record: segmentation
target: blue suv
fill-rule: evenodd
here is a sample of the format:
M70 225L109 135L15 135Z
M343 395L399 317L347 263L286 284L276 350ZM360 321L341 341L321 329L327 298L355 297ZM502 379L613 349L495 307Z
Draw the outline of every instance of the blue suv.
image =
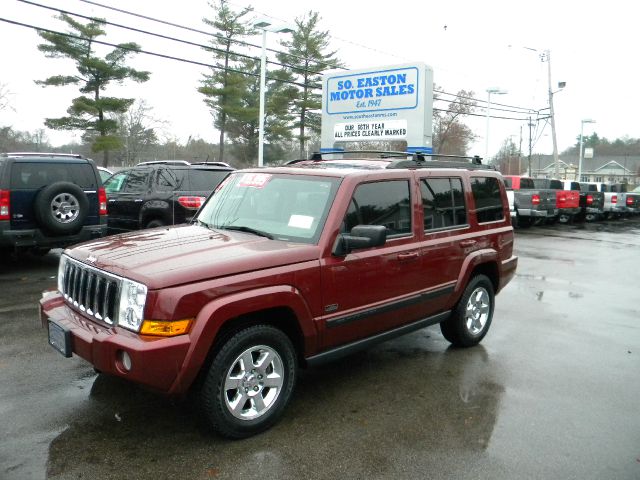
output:
M93 161L79 155L39 153L0 153L0 251L30 251L43 254L54 248L66 246L106 235L107 229L107 197L96 166Z

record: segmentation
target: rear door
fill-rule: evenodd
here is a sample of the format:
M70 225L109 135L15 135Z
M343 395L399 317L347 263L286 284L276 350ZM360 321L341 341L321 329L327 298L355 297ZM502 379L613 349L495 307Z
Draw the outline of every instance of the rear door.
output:
M445 309L454 290L465 256L465 251L478 243L469 233L470 229L462 178L457 176L427 176L420 179L420 189L422 201L424 239L421 246L421 260L425 292L428 302L426 306L426 316L438 313Z
M105 186L108 202L108 210L109 216L108 220L109 230L113 230L114 232L136 230L140 228L140 212L145 200L149 193L150 181L152 168L136 168L134 169L117 173L108 180Z

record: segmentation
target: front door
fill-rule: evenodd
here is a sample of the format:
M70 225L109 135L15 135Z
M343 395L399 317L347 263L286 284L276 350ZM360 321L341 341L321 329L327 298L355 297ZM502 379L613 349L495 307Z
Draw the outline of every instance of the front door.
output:
M361 184L355 189L341 231L348 234L355 225L383 225L387 227L387 240L385 245L375 248L356 250L343 257L332 256L323 262L322 273L324 320L324 347L328 348L378 333L408 322L422 318L424 312L418 292L423 289L421 266L421 254L417 240L413 211L410 178Z

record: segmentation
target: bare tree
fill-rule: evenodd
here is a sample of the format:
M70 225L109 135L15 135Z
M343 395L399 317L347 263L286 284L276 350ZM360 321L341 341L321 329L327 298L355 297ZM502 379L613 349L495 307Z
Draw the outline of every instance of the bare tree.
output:
M151 114L152 109L145 100L137 100L129 109L126 113L121 114L116 117L119 125L119 134L123 147L118 153L118 157L124 166L130 166L140 161L141 154L154 145L158 143L158 139L157 130L165 127L168 122L159 120Z
M11 92L8 89L7 85L3 83L0 83L0 111L2 111L6 109L11 108L10 106L9 97L11 96Z
M433 119L434 132L433 133L433 143L434 151L438 153L445 154L466 155L470 143L474 141L476 137L468 126L463 123L463 119L474 111L476 104L472 91L460 90L452 101L447 105L446 109L434 110ZM434 92L434 101L439 99L438 94ZM439 90L436 86L434 90Z

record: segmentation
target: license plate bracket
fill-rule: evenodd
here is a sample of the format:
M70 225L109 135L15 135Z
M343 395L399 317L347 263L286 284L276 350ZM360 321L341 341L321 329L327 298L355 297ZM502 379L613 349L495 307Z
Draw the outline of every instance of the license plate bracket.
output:
M48 336L49 344L57 351L67 358L72 357L72 342L70 330L62 326L51 320L48 320Z

